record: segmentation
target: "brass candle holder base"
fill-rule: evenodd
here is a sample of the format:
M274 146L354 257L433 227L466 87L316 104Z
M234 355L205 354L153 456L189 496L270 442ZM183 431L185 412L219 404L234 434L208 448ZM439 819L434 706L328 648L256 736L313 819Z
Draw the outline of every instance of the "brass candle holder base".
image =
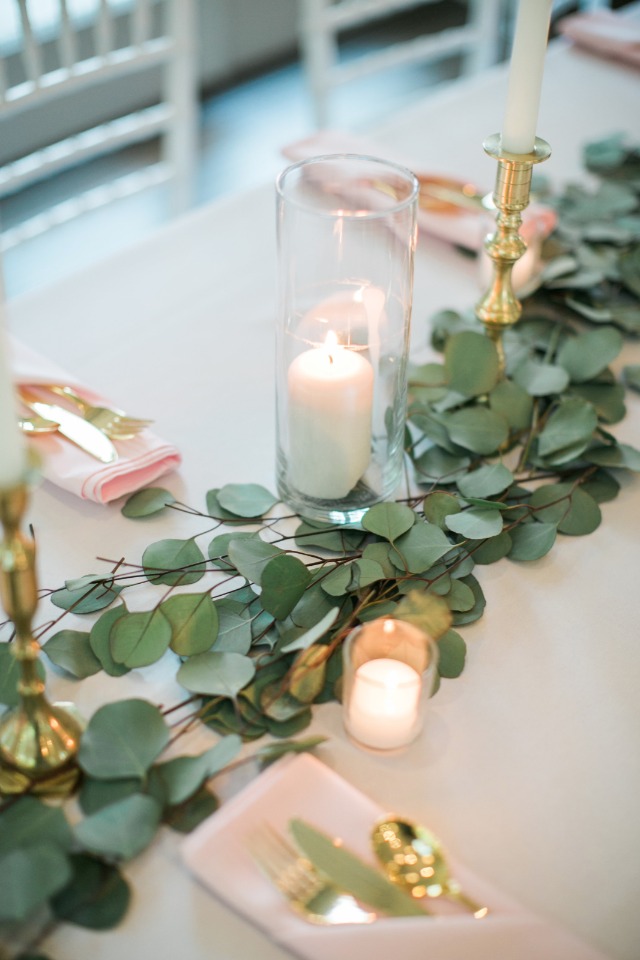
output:
M526 154L512 154L502 150L500 134L494 134L484 142L485 152L499 162L493 198L497 211L495 232L486 238L485 248L493 263L493 278L490 288L475 307L476 316L483 322L486 331L497 346L501 376L505 371L505 361L503 339L503 332L517 322L521 314L521 305L513 293L511 273L514 265L528 247L519 232L522 221L522 212L529 202L533 166L547 159L551 153L551 147L543 140L536 137L533 151Z
M45 695L45 686L38 669L40 646L32 632L32 621L38 602L35 566L35 544L20 529L27 501L27 484L23 483L0 491L0 519L4 533L0 548L0 602L15 626L15 638L12 644L12 650L18 665L18 705L5 713L0 721L0 794L18 794L26 792L53 795L68 794L73 790L79 777L76 759L83 723L72 704L50 704Z

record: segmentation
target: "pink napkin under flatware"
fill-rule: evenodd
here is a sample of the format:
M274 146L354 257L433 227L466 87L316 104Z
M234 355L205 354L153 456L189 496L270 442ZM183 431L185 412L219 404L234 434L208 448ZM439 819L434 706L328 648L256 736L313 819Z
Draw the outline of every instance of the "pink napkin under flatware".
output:
M640 22L632 20L620 13L609 10L598 10L590 12L580 13L562 19L558 24L559 32L580 47L595 54L640 68Z
M371 923L319 927L306 922L293 911L282 894L266 879L251 856L250 849L258 831L267 825L286 835L290 819L301 818L332 837L340 837L346 846L372 866L377 866L368 842L372 825L382 814L389 813L309 753L284 758L266 770L204 822L183 842L182 855L188 869L207 890L296 956L310 960L351 960L365 956L369 960L385 960L396 956L406 960L604 960L605 956L562 928L528 911L448 855L451 872L467 894L490 909L489 915L480 920L441 899L429 902L432 917L380 917Z
M113 441L119 458L110 464L103 464L56 433L35 435L28 440L41 454L43 475L50 482L82 498L104 504L135 491L151 483L166 473L178 467L181 462L180 453L174 446L165 442L148 429L144 429L138 436L122 441ZM97 405L110 403L86 387L75 377L12 336L10 342L14 382L18 384L58 383L67 384L89 402ZM58 403L58 398L52 398L51 402Z
M473 251L478 251L482 248L483 240L491 225L492 215L478 204L478 209L450 208L447 213L419 206L417 217L419 229L426 234ZM380 157L403 165L416 173L419 180L427 175L417 173L421 166L405 157L396 156L393 151L361 136L339 131L326 130L290 144L283 148L283 155L294 162L328 154L352 153ZM556 225L557 217L554 211L541 204L531 202L524 212L521 233L526 241L540 240L549 235ZM451 179L445 174L434 173L428 177L435 183L442 182L446 184Z

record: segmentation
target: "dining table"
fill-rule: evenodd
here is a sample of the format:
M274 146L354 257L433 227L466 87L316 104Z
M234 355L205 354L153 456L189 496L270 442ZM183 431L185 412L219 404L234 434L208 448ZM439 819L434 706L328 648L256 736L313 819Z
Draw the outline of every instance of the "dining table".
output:
M640 682L638 576L640 569L640 482L625 472L619 497L603 505L601 525L588 537L561 536L551 552L535 562L496 562L477 573L488 603L481 619L461 630L468 646L463 675L443 682L426 707L423 732L405 750L382 753L361 748L346 736L339 703L315 705L308 733L326 738L314 751L323 764L386 810L396 810L429 825L457 861L532 912L569 932L610 960L636 960L640 955L640 816ZM180 502L204 510L207 491L232 483L254 483L275 490L274 332L277 312L275 190L268 178L257 188L226 195L159 228L152 236L54 284L14 298L6 307L11 334L130 412L154 418L154 431L182 452L181 466L157 481ZM250 911L237 909L196 880L182 859L183 836L164 828L148 848L124 867L134 893L126 918L112 930L101 932L61 923L38 948L56 960L120 960L180 957L184 960L282 960L294 954L251 921ZM540 171L557 191L572 183L590 184L581 153L586 144L620 132L640 143L640 73L631 66L590 53L560 38L549 43L537 131L551 146L551 156ZM495 162L483 152L483 140L500 129L507 85L507 64L502 64L431 90L366 131L382 156L404 161L415 170L468 180L489 192L495 177ZM136 564L151 541L196 536L204 529L190 512L169 510L137 522L122 515L123 497L103 506L43 481L32 490L26 521L35 531L41 600L36 623L52 619L48 593L68 580L108 569L121 558ZM477 261L443 239L420 233L416 253L410 349L416 357L438 358L430 344L431 318L441 309L468 310L480 297L483 282ZM170 705L185 697L165 659L118 678L99 673L79 681L47 666L47 690L53 698L72 701L87 719L102 705L129 697ZM248 765L215 781L223 811L265 774ZM640 397L628 391L626 417L610 430L630 444L640 443ZM200 725L182 747L194 751L215 742L217 734ZM614 368L640 363L640 344L628 337ZM81 617L69 616L67 626L86 629ZM494 960L519 960L508 949Z

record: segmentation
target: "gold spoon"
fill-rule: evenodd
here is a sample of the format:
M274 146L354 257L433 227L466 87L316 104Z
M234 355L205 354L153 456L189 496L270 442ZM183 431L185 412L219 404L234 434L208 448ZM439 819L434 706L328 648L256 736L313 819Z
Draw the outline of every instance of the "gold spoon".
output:
M393 816L386 816L377 821L372 830L371 839L374 852L383 866L390 880L403 887L416 899L446 897L457 901L469 909L477 920L489 914L488 908L482 906L463 893L458 883L450 875L448 866L439 841L428 829L410 821Z

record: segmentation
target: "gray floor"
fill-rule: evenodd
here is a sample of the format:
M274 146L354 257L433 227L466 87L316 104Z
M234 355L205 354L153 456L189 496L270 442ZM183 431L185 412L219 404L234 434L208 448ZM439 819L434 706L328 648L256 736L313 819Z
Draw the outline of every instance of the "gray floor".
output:
M206 98L202 103L195 204L206 203L222 195L273 180L286 161L280 152L283 145L314 132L310 101L300 65L296 62L271 69ZM65 223L4 253L5 288L9 299L56 281L147 236L168 220L167 195L159 187ZM342 87L333 97L332 127L358 131L423 94L426 90L458 74L459 62L451 59L433 67L405 67ZM146 161L155 148L151 146L128 151L116 159L97 162L34 187L4 202L0 210L5 229L82 189L86 189L103 176L123 173Z

